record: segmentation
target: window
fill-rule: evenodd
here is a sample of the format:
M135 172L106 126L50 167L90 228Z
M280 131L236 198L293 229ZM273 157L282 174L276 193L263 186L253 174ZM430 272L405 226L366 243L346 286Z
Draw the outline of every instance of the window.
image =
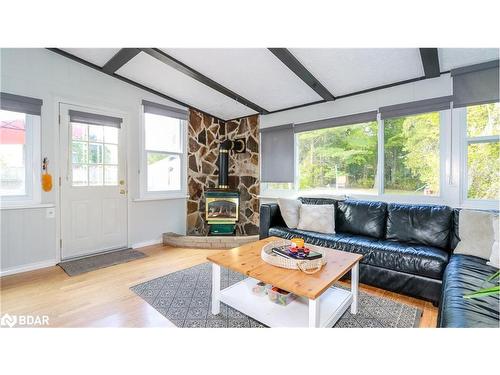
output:
M298 149L298 156L299 190L317 193L330 193L334 190L342 191L342 193L353 193L376 194L377 154L377 122L373 121L364 123L316 130L298 133L297 137Z
M440 112L435 112L385 119L384 124L384 194L392 194L438 196L440 187Z
M72 186L114 186L118 185L118 135L119 129L115 127L72 122L71 125L71 140Z
M38 184L40 173L39 135L40 117L41 116L7 110L0 110L0 195L3 202L13 201L16 202L36 202L40 201L39 184Z
M155 113L150 113L146 112L144 115L144 156L143 169L145 172L145 177L143 177L143 189L146 195L163 195L177 192L178 193L184 189L183 177L184 163L184 138L185 120Z
M466 180L467 198L477 200L498 200L500 197L499 191L500 187L500 167L499 163L500 149L499 137L500 133L500 103L491 103L466 107L466 133L467 137L466 164Z

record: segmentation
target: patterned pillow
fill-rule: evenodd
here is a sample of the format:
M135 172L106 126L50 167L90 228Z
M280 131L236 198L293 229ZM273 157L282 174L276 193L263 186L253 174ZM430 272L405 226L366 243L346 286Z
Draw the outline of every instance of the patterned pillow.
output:
M335 233L335 205L307 205L303 204L300 208L300 216L297 228L298 229L330 234Z

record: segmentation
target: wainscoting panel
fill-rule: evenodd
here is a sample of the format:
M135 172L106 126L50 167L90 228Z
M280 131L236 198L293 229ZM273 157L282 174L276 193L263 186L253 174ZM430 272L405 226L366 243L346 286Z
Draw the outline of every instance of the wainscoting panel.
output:
M56 260L56 219L53 217L47 217L47 210L52 208L31 208L29 209L14 209L0 210L1 249L0 268L2 275L30 268L36 264L53 264Z

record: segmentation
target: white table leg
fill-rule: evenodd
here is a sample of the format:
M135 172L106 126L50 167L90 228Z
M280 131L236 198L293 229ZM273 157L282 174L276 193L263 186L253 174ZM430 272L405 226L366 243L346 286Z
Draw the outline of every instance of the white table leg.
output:
M353 300L351 306L351 312L352 314L356 314L358 309L358 300L359 268L359 262L357 262L351 271L351 291L353 298Z
M214 263L212 263L212 315L216 315L220 313L220 285L221 279L220 266Z
M319 318L320 298L318 298L314 300L313 299L309 299L309 327L312 328L318 328L319 326Z

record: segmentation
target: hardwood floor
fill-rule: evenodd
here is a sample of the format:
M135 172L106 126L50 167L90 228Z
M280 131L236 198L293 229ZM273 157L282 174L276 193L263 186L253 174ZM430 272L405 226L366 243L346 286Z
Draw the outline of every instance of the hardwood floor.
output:
M139 249L149 255L145 258L91 272L74 277L69 277L58 266L0 278L0 312L19 315L26 314L49 315L49 327L172 327L171 323L139 297L128 289L132 286L151 279L205 262L208 255L221 250L210 250L166 247L159 245ZM359 289L371 294L387 298L420 308L424 312L419 327L436 327L437 309L430 303L361 284Z

